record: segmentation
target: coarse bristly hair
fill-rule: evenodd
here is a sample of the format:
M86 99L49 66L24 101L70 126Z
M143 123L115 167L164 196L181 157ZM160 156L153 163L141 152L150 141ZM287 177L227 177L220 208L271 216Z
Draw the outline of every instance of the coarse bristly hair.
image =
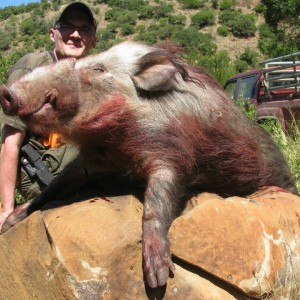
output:
M173 45L162 45L150 46L134 42L123 42L104 52L78 60L67 60L59 62L55 65L35 70L25 78L11 86L10 90L19 100L19 112L26 114L22 118L36 130L48 130L61 132L65 138L86 148L105 147L112 157L117 156L132 171L147 177L159 168L169 168L187 186L197 186L204 190L214 191L228 195L233 194L245 195L264 185L278 185L294 191L292 178L284 158L269 136L258 126L248 119L225 93L222 87L206 71L191 66L178 56L182 49ZM49 102L53 107L47 107L47 114L29 113L38 109L45 102ZM31 90L38 90L36 100L32 95ZM46 95L45 101L40 95ZM279 164L280 168L273 167Z

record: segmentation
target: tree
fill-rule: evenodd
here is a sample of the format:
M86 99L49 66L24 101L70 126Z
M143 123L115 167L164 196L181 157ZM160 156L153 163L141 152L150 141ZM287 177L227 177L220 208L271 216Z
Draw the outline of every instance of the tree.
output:
M266 26L260 29L260 37L259 46L262 51L269 56L279 56L288 54L294 52L299 51L300 47L300 8L300 0L288 0L284 1L278 0L262 0L262 4L265 5L264 15L266 22Z
M281 22L291 24L289 25L298 24L299 29L300 21L299 17L300 13L300 1L298 0L284 0L286 1L278 0L262 0L262 2L266 7L267 8L264 13L265 19L268 24L273 27L276 28Z

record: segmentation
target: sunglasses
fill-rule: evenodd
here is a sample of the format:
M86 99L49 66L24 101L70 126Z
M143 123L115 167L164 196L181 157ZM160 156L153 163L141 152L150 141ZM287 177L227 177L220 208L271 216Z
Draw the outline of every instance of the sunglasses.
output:
M87 37L92 37L90 36L94 35L94 28L93 28L86 26L78 27L71 24L65 24L61 22L57 22L54 27L54 29L58 29L59 30L64 34L69 35L76 31L78 32L80 36Z

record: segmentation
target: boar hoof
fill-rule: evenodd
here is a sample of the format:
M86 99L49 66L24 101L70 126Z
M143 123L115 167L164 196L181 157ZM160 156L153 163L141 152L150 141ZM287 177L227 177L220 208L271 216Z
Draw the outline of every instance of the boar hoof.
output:
M1 235L2 234L6 232L12 227L27 217L28 215L27 209L30 204L30 202L28 202L24 204L17 207L7 218L3 224L1 231Z
M167 240L158 240L158 238L155 238L151 241L144 241L143 246L144 273L148 284L151 288L155 288L159 286L164 286L168 279L170 270L172 271L176 270L169 253L169 246Z

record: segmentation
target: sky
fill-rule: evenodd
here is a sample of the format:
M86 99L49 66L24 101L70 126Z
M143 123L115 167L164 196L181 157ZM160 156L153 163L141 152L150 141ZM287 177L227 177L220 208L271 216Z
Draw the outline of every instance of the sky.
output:
M33 2L40 2L40 0L0 0L0 8L3 8L7 6L18 6L22 4L27 4Z

